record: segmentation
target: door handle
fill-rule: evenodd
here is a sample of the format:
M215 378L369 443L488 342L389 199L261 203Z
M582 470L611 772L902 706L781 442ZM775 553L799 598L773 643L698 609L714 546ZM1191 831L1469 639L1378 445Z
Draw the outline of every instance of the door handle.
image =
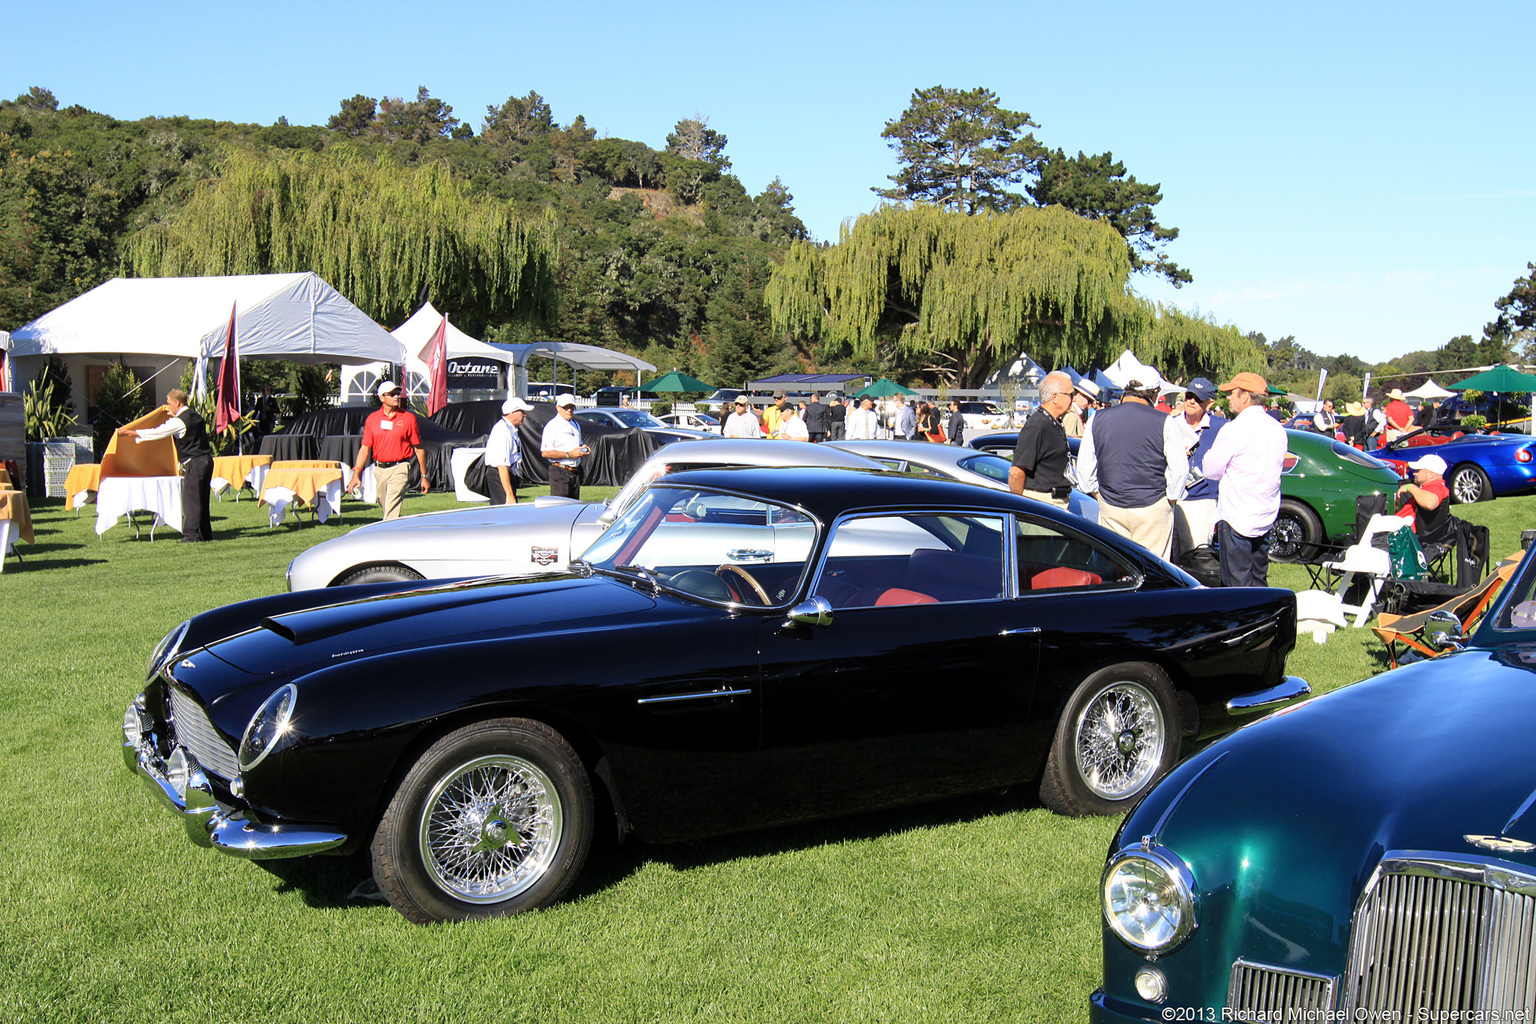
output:
M1041 631L1040 627L1022 627L1014 629L1005 629L999 632L999 636L1013 636L1039 634Z
M761 549L749 549L741 548L728 550L727 557L733 562L752 561L767 561L771 559L772 551Z

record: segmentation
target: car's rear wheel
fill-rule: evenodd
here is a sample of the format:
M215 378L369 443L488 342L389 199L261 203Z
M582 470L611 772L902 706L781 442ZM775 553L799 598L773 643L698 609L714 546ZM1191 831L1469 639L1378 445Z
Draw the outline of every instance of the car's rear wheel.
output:
M1491 484L1485 472L1478 466L1468 463L1456 467L1450 475L1449 490L1455 502L1461 504L1469 504L1493 498Z
M1043 804L1064 815L1121 814L1177 761L1182 734L1177 702L1172 685L1161 670L1145 663L1129 663L1098 670L1078 687L1059 718L1040 791Z
M393 582L409 582L425 580L422 575L404 566L392 565L378 565L355 570L341 577L333 584L338 586Z
M1275 523L1270 533L1269 557L1273 560L1286 562L1307 561L1315 556L1317 548L1323 538L1323 528L1320 518L1308 505L1295 499L1283 498Z
M590 781L577 755L561 735L543 723L521 719L494 719L464 727L438 740L415 762L398 786L376 829L371 849L374 879L389 902L409 919L421 923L508 915L547 905L562 896L581 871L591 845L594 807Z

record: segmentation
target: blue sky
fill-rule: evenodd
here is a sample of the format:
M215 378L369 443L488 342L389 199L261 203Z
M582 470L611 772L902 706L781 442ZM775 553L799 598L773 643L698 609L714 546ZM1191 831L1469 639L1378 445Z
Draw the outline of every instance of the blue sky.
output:
M1528 130L1529 43L1536 7L1528 3L1098 3L998 3L978 9L890 0L879 3L784 3L775 7L689 2L651 7L594 0L580 4L396 3L154 4L136 7L85 0L60 9L14 5L4 17L12 44L0 69L0 96L44 85L60 99L122 118L176 114L259 123L322 123L352 94L412 96L421 84L477 127L487 105L537 89L563 124L582 113L597 132L661 146L677 119L701 114L728 137L733 169L754 194L779 176L816 237L835 240L840 222L870 210L896 164L881 131L920 86L991 87L1008 108L1031 112L1041 141L1073 151L1112 151L1138 179L1162 184L1159 220L1182 231L1168 252L1196 278L1180 291L1143 278L1142 294L1326 354L1352 353L1373 362L1479 330L1536 252L1536 144Z

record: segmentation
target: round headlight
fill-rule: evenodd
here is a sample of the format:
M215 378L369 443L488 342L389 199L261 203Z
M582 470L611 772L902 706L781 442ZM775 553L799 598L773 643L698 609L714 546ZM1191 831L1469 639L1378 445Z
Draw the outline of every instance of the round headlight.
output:
M1105 920L1119 938L1133 948L1146 953L1158 954L1169 951L1184 941L1196 926L1192 875L1182 860L1160 847L1149 849L1138 847L1115 854L1105 869L1102 886L1102 901Z
M172 753L166 763L166 777L180 799L185 802L190 772L190 766L187 756L182 748L177 747Z
M179 653L179 647L190 626L190 619L182 623L163 637L153 650L146 668L146 680L153 679L171 659Z
M273 749L278 746L287 734L297 694L296 686L288 684L275 691L254 714L245 731L239 750L239 762L242 770L248 770L254 767Z

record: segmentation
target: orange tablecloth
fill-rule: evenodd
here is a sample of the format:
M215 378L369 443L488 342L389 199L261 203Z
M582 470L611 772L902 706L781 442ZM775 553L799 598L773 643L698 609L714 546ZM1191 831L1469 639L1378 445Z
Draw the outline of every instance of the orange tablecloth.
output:
M215 457L213 461L213 476L222 478L237 486L241 484L255 467L265 465L272 465L272 457L268 455L238 455Z
M19 537L28 543L35 543L29 505L24 491L12 489L0 489L0 520L10 520L16 525ZM5 553L0 550L0 558Z
M96 492L99 488L101 466L97 464L77 464L70 469L65 482L66 508L78 508L83 502L76 502L76 496L85 492Z
M340 464L334 460L283 460L269 463L271 470L318 469L339 469ZM262 457L271 459L268 455Z
M8 471L3 464L0 464L0 489L14 489L14 483L12 482Z
M267 475L263 485L263 503L266 491L280 487L293 491L295 499L312 505L317 492L323 492L326 486L332 482L343 483L342 472L334 462L322 463L317 467L289 468L290 463L274 463Z

